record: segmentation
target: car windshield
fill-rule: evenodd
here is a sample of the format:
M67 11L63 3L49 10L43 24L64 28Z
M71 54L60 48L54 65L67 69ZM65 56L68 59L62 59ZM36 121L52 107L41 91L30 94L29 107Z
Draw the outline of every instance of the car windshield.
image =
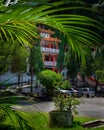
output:
M93 88L89 88L89 91L94 91L94 89Z
M101 91L104 91L104 88L102 88Z

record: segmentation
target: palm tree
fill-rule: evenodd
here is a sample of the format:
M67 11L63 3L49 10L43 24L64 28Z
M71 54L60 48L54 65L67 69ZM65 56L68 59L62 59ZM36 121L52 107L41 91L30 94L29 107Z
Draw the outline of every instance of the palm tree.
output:
M104 28L102 24L95 20L91 18L85 16L73 14L63 13L62 12L70 10L79 9L81 7L71 7L65 6L65 5L64 1L53 2L44 4L41 2L42 3L36 2L22 2L15 4L11 5L11 0L5 0L9 2L10 3L5 3L4 0L1 0L0 4L0 40L3 40L7 42L11 39L13 43L16 40L20 43L27 46L32 46L31 42L34 42L34 39L38 39L39 37L37 29L37 25L39 24L43 24L59 31L67 40L68 44L72 49L78 56L80 58L81 58L83 62L84 60L85 55L89 54L91 47L95 46L96 45L100 45L103 43L103 39L100 35L100 33ZM1 104L0 109L1 110L7 111L5 110ZM82 6L81 9L86 9L88 8L84 8ZM73 1L69 1L70 5ZM4 1L5 5L5 6L2 4ZM43 0L44 3L45 0Z
M61 2L53 2L50 4L40 4L35 2L31 2L27 3L28 2L23 3L19 3L14 5L11 5L7 7L1 6L0 9L1 14L0 17L0 34L1 32L0 38L7 41L11 38L13 42L16 38L20 43L27 45L31 45L29 41L33 41L34 37L37 38L39 38L39 36L37 32L37 25L39 24L43 24L51 27L52 28L57 30L64 35L67 39L69 45L72 49L72 50L76 52L77 55L83 59L87 52L87 55L93 45L95 44L97 45L102 43L103 41L102 37L97 33L100 32L103 30L104 26L97 21L91 18L86 17L86 16L77 15L70 13L72 14L63 14L60 12L67 10L65 11L71 10L76 8L74 7L64 7L60 9L61 6L65 4L63 1L59 1Z

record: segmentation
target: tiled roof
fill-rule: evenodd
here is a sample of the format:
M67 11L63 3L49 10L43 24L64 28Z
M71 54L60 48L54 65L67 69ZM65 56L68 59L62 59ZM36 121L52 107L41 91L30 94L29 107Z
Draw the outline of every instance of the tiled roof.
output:
M51 38L53 37L49 38L43 38L43 40L47 41L60 42L61 42L61 40L57 38Z
M37 29L41 32L43 32L53 34L55 34L55 32L50 30L51 29L48 30L40 28Z

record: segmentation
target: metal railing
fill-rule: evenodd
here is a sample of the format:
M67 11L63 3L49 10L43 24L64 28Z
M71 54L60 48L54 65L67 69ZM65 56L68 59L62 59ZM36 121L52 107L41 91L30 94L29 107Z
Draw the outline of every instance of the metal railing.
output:
M43 52L54 53L58 54L59 53L59 49L55 49L43 47L41 47L41 51Z
M57 62L48 61L44 61L44 65L49 66L56 66Z

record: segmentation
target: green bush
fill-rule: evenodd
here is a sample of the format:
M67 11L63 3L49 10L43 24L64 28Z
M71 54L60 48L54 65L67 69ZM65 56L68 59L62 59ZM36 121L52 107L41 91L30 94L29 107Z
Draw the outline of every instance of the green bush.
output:
M72 87L68 80L65 80L62 84L60 88L65 89L71 88Z
M66 111L75 112L73 113L78 114L77 109L76 111L76 106L80 104L80 103L79 99L78 99L74 97L69 96L62 94L61 94L57 95L57 96L53 98L55 105L57 111Z
M47 92L51 97L53 94L54 90L59 88L61 86L62 82L62 75L61 74L57 74L57 73L50 70L45 70L43 71L42 71L37 74L37 78L39 79L41 84L46 87Z

